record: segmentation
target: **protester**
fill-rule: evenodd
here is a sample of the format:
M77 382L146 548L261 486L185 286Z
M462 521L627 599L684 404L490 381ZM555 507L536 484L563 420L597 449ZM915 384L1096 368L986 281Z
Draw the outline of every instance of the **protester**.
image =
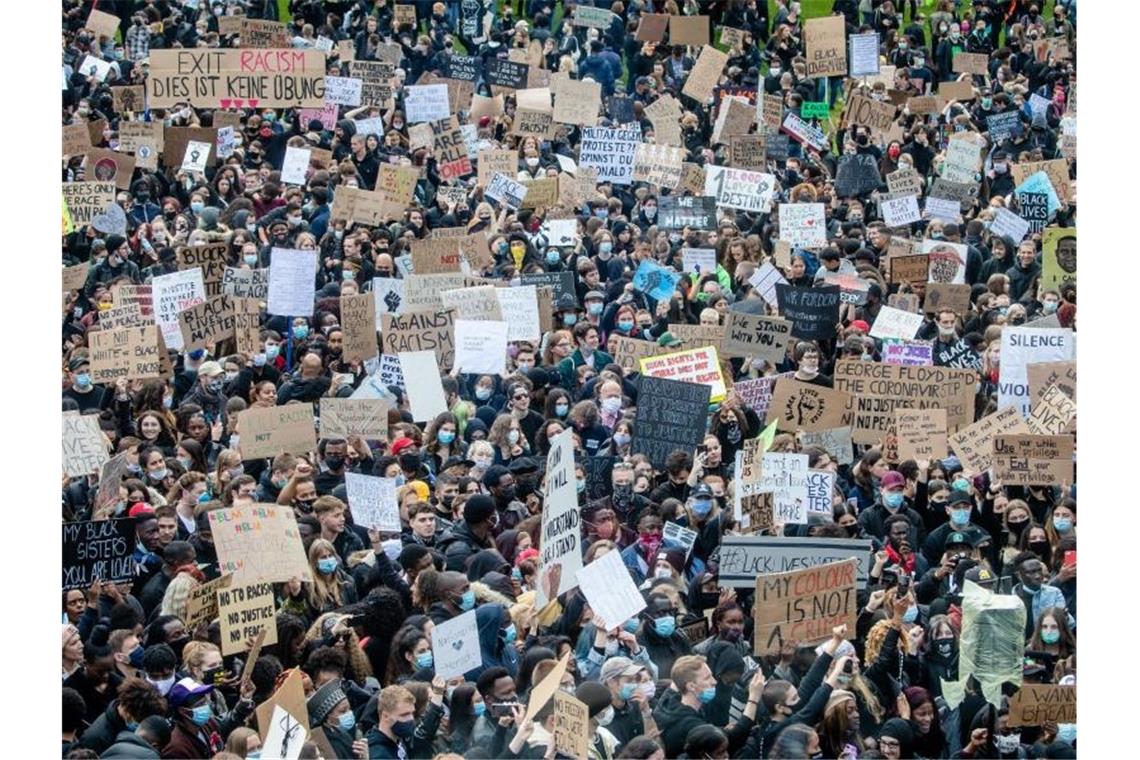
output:
M798 2L731 2L342 3L260 2L64 3L63 313L60 382L64 432L63 757L658 758L1061 757L1075 752L1076 720L1021 719L1024 684L1066 699L1076 679L1075 327L1076 323L1076 3L958 3L835 2L828 17Z

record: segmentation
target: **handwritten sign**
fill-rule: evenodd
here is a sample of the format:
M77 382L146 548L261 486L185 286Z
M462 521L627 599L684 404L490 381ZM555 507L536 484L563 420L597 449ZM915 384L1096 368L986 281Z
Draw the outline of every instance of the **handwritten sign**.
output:
M197 107L210 108L250 107L257 108L322 108L325 101L325 53L320 51L278 48L258 49L246 35L243 27L242 41L247 47L240 49L152 49L149 54L150 70L145 82L148 108L169 108L181 102L188 102Z
M306 403L267 408L250 408L240 412L238 419L240 438L239 452L244 460L274 457L283 453L306 454L315 449L316 445L312 405Z
M212 510L208 513L213 539L217 552L219 569L223 573L235 573L238 579L268 583L285 582L295 577L310 583L312 578L292 508L268 504L254 504L224 509Z
M1020 435L1002 434L993 437L993 469L995 477L999 478L1007 485L1043 485L1052 486L1072 481L1074 476L1073 461L1074 442L1071 435Z
M135 567L132 555L136 542L134 519L116 519L62 523L62 586L63 590L76 589L87 589L97 578L106 583L128 582L134 579Z
M785 641L804 645L826 640L835 626L846 624L849 630L854 630L856 613L857 560L851 559L783 573L761 575L755 579L755 655L778 654Z
M259 636L261 631L265 632L264 644L275 644L277 640L276 613L276 603L272 584L265 582L238 582L218 591L218 614L220 625L221 647L223 656L244 652L249 648L249 640Z

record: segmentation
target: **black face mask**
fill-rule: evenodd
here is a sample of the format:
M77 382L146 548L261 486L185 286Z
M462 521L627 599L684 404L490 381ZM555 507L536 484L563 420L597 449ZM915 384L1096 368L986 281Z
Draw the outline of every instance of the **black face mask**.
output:
M626 484L613 486L612 502L616 508L623 512L627 510L632 500L633 493L632 484Z
M376 276L379 277L390 278L392 275L392 271L387 269L376 270Z
M1050 544L1046 541L1035 541L1029 542L1028 546L1029 550L1044 558L1048 556L1050 549Z
M934 641L933 651L941 658L948 659L954 655L958 647L957 641L952 638L946 638L942 639L938 639Z
M182 662L182 655L184 647L190 642L190 636L184 636L180 638L167 641L167 645L171 647L177 657L178 661Z
M1008 523L1009 532L1013 535L1020 536L1031 521L1028 520L1017 522L1012 522Z
M304 514L311 514L313 509L313 504L315 500L306 500L294 499L294 506L296 509Z
M345 457L341 456L328 456L324 459L326 464L330 470L339 470L345 465Z
M860 526L856 523L844 527L849 537L855 537L859 535Z
M516 498L517 494L516 486L512 484L512 485L500 488L499 494L500 496L500 500L504 503L508 503L512 501Z

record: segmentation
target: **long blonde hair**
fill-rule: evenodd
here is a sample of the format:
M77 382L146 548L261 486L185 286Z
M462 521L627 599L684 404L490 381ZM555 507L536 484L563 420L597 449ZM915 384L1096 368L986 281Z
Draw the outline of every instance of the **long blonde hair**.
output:
M319 538L313 541L309 549L308 558L313 578L313 583L307 585L307 598L310 605L319 612L329 606L336 607L342 605L342 596L343 582L339 573L334 572L327 576L317 571L318 554L326 552L333 556L338 557L335 547L331 542L325 539Z

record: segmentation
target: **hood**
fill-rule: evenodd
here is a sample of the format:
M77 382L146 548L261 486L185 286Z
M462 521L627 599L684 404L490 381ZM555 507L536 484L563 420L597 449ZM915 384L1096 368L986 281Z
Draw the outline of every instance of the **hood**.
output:
M508 564L502 555L496 549L484 549L473 555L468 561L467 576L470 581L476 581L482 579L488 572L499 571Z
M515 603L512 599L493 589L486 584L478 581L474 581L469 585L474 592L477 602L481 604L486 603L501 605L508 608Z
M743 674L746 670L745 663L736 646L728 642L722 642L718 641L710 646L706 655L709 666L713 674L719 681L724 673L737 672Z
M336 126L342 129L346 137L346 138L355 135L356 131L355 123L349 119L343 119L336 122Z
M879 736L884 736L896 739L900 745L900 758L914 758L913 751L914 733L910 723L900 718L891 718L884 723L880 729Z

